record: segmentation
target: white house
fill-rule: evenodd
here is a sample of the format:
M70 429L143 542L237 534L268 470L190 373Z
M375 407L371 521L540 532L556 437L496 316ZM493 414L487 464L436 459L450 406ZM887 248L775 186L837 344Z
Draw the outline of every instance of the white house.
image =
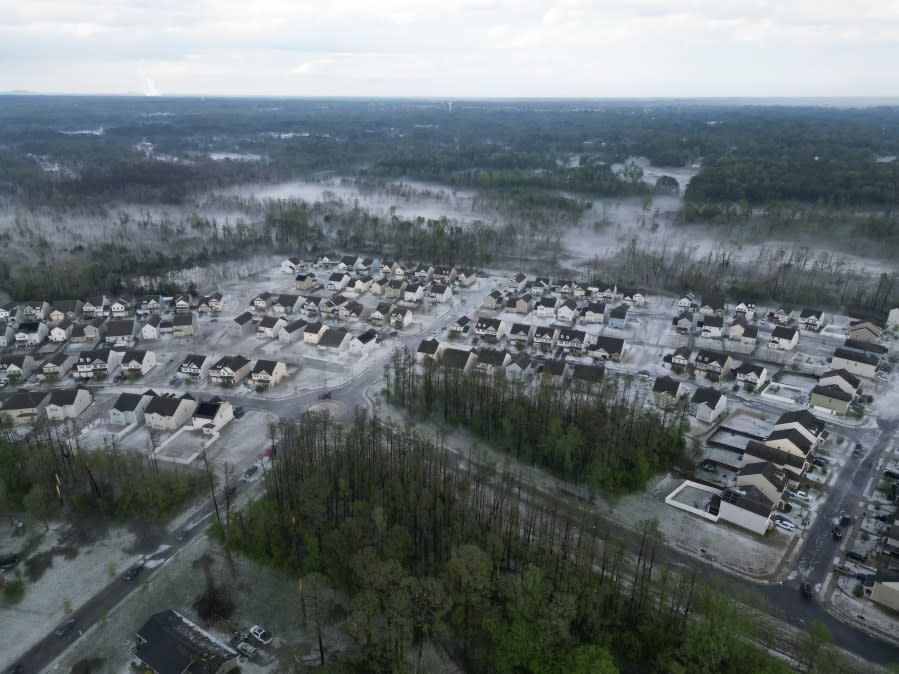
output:
M195 406L192 416L192 426L193 430L199 430L207 434L212 434L218 432L233 419L233 407L229 402L224 401L217 397L214 397L209 400L201 402Z
M390 314L390 321L392 326L399 329L407 327L412 323L413 315L410 309L403 307L395 307Z
M800 314L800 325L803 329L811 331L816 331L823 327L823 311L816 309L803 308Z
M286 324L279 330L278 338L281 343L289 344L302 340L304 327L307 325L307 321L300 319Z
M429 299L439 303L444 303L450 301L452 298L452 291L449 286L438 283L432 283L427 294Z
M251 334L254 328L253 317L251 313L247 311L235 317L228 325L228 331L230 335L237 337L243 337Z
M767 382L768 375L766 367L748 362L743 363L735 370L737 382L741 383L745 386L757 390L761 389Z
M137 423L143 420L143 415L144 411L149 404L157 395L152 391L148 391L142 394L123 393L119 396L109 413L109 423L115 425L126 426Z
M106 348L80 352L76 364L76 370L78 377L82 379L103 378L109 375L121 362L122 352L111 350Z
M540 318L555 318L557 300L555 297L549 296L543 296L536 305L536 315Z
M700 387L694 393L691 400L691 413L699 420L708 424L712 423L726 411L726 396L722 393L712 388L704 387Z
M723 333L723 317L719 315L712 315L704 317L701 333L701 336L705 338L721 338Z
M584 322L592 324L600 324L604 322L605 316L606 306L604 302L589 302L585 308L584 313Z
M270 389L278 384L286 374L287 368L286 364L281 361L267 360L257 360L251 372L252 382L256 388Z
M198 325L195 313L188 313L186 314L176 314L172 319L172 332L173 336L184 337L196 335L198 331Z
M844 370L854 375L871 379L875 377L877 368L879 361L878 357L872 354L862 353L848 349L842 348L837 348L832 358L831 365L834 370Z
M578 313L577 304L572 298L563 302L558 308L556 312L556 316L559 321L572 323L576 320Z
M232 356L224 356L217 361L209 370L209 379L211 383L216 384L234 386L238 384L249 375L251 367L251 362L239 354Z
M301 296L292 294L279 294L271 307L273 313L277 315L294 313L302 307L303 303L303 299Z
M361 355L373 351L377 345L377 334L373 329L369 329L353 337L349 345L349 351L354 354Z
M734 309L734 314L736 319L741 319L745 321L752 321L755 319L756 307L754 303L741 301L737 303Z
M191 417L197 406L196 400L188 393L179 398L172 394L154 397L144 411L144 418L146 425L153 429L163 431L175 431L187 422Z
M282 273L295 275L301 271L304 266L302 260L296 256L292 256L282 261L280 268Z
M159 328L162 318L157 315L153 315L141 328L141 339L150 341L158 339L160 335Z
M267 339L274 339L278 338L281 329L287 324L287 320L281 316L264 316L257 325L257 337Z
M797 329L779 325L774 328L768 344L769 349L788 351L792 350L797 346L799 339L799 334Z
M142 376L146 374L155 367L157 363L155 352L147 350L134 349L126 351L122 359L121 365L123 374L130 376Z
M719 513L719 519L731 523L763 536L773 524L773 518L775 506L758 488L752 485L725 490L720 498Z
M42 415L50 397L49 392L41 392L17 391L0 406L0 417L6 417L15 425L30 423L37 420Z
M335 329L327 329L318 341L318 346L334 350L340 352L348 349L351 339L351 335L345 330L341 328Z
M407 302L420 302L424 297L424 289L422 285L418 283L411 283L406 286L403 291L403 299Z
M40 345L48 335L48 327L44 322L31 321L19 323L16 329L15 342L17 348L31 348Z
M177 377L195 382L200 382L204 373L204 369L207 359L206 355L194 354L189 354L184 359L179 366L177 373Z
M343 272L335 272L329 276L327 283L327 290L339 291L344 289L351 280L349 275Z
M61 421L70 418L77 418L92 402L92 396L88 389L79 386L72 388L52 391L46 410L47 418L52 421Z
M62 343L70 339L72 334L74 325L72 320L68 318L65 318L49 329L48 340L55 343Z

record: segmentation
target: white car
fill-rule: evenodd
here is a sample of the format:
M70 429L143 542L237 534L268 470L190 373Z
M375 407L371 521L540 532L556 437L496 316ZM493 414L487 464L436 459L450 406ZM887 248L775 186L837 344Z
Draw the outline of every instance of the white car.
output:
M778 521L775 525L785 531L790 532L795 531L795 526L789 523L782 521Z
M249 658L252 658L259 650L253 646L246 641L242 641L236 645L236 650L239 652Z
M249 631L250 636L251 636L262 644L267 645L271 643L272 637L270 633L262 627L255 624Z

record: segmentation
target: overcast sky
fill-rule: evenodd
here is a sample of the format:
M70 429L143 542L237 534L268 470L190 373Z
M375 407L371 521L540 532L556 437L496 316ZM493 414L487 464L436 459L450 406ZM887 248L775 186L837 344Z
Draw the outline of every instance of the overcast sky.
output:
M323 96L556 97L753 96L895 96L899 88L899 0L349 0L90 0L0 0L0 91L22 89L42 92Z

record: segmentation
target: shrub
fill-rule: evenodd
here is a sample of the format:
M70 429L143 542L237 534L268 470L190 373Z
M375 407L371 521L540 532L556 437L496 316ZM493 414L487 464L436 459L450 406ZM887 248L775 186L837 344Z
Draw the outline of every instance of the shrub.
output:
M209 587L194 600L194 607L199 617L204 620L209 620L214 617L227 618L233 613L235 606L228 590L222 587Z
M17 579L8 580L3 587L3 596L6 601L10 603L18 603L24 597L25 589L24 583L21 579L15 578Z

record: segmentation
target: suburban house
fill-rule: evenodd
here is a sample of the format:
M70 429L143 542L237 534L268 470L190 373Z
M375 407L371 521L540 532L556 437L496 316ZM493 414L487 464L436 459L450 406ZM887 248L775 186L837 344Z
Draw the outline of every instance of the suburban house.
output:
M83 303L79 300L59 300L54 303L48 314L48 318L51 323L57 323L65 319L72 321L76 320L82 314Z
M568 280L560 279L553 285L553 292L563 298L566 298L571 295L573 288L573 284Z
M148 321L141 326L140 335L142 340L157 340L160 336L160 332L159 328L162 320L160 316L155 315L150 317Z
M594 341L587 344L587 352L590 356L604 360L620 361L623 355L625 344L623 339L600 335L595 337Z
M766 367L746 361L741 364L735 371L737 382L741 383L746 388L750 390L760 390L767 383L768 375Z
M407 302L420 302L424 297L424 289L422 285L418 283L409 283L403 291L403 300Z
M517 313L525 315L529 314L532 310L534 305L534 298L528 293L515 297L511 297L507 300L506 305L507 310Z
M197 316L193 313L177 314L172 317L172 334L177 337L184 337L197 335L198 329Z
M235 386L241 382L249 375L251 367L251 362L239 354L232 356L224 356L211 366L209 372L209 379L211 383L215 384Z
M446 346L442 344L437 340L433 339L422 340L418 346L415 355L415 362L420 364L424 363L427 359L437 360L442 354Z
M582 313L585 322L591 324L599 324L604 322L605 316L606 306L604 302L591 301L587 304Z
M174 298L173 309L175 314L186 314L191 311L192 303L190 295L184 294L180 294Z
M719 519L732 523L760 535L764 535L773 525L773 517L776 505L756 487L751 485L724 490L719 501L712 506L718 510Z
M726 377L732 366L732 358L727 354L712 351L703 349L698 352L694 361L694 368L697 373L702 373L706 376L717 380Z
M783 306L777 309L769 315L769 320L779 325L786 325L791 321L793 312L792 308Z
M721 338L723 331L723 317L720 315L712 315L704 317L701 332L701 336L705 338Z
M394 279L388 283L384 291L384 296L391 299L402 299L404 295L404 291L407 285L407 281Z
M349 275L344 272L335 272L329 276L326 286L328 290L337 291L343 290L351 280Z
M554 296L544 296L536 303L536 315L541 318L554 318L556 310L557 300Z
M645 290L641 289L630 289L632 288L624 289L620 290L622 297L622 301L629 303L635 306L643 306L646 301Z
M21 384L29 378L34 368L34 359L31 355L25 354L0 356L0 382L16 384Z
M0 417L7 417L11 423L18 425L29 423L37 420L44 410L50 399L50 393L43 391L32 392L26 391L17 391L0 406Z
M32 348L40 345L48 335L49 331L47 326L44 322L29 321L19 323L16 329L15 338L16 348Z
M575 285L573 295L576 299L581 300L585 299L590 296L592 296L592 290L580 283Z
M574 323L578 315L578 309L576 301L572 299L567 299L558 308L556 312L556 316L559 321Z
M349 289L359 294L367 292L370 288L373 280L371 276L362 276L354 279Z
M881 344L864 341L850 339L846 339L841 347L847 350L857 352L861 354L868 354L873 355L880 359L884 358L889 352L889 348Z
M807 439L813 450L826 437L825 426L825 422L819 419L806 410L800 410L782 414L775 423L774 427L774 431L795 430ZM773 437L769 435L769 441Z
M369 290L372 294L377 296L384 295L387 288L388 288L390 281L387 277L383 276L372 280Z
M175 431L189 420L197 406L196 400L189 394L185 393L181 398L177 397L173 394L160 395L153 398L144 410L144 418L146 425L153 429L163 431Z
M337 270L347 272L354 272L361 268L362 264L362 260L360 257L353 255L344 255L337 264Z
M758 336L758 326L748 324L743 320L737 320L728 328L728 339L735 341L748 346L755 346Z
M475 334L480 337L493 340L497 340L505 334L506 328L506 324L499 319L493 318L478 318L475 327Z
M279 332L278 338L281 343L288 344L294 343L302 339L304 329L307 324L307 321L301 319L285 324Z
M837 386L854 398L859 394L861 386L860 379L852 374L844 370L831 370L818 377L818 386Z
M693 314L688 311L683 311L671 321L677 331L683 334L687 334L692 330L693 322Z
M85 301L82 307L82 316L87 319L92 319L96 317L104 317L104 308L107 304L107 299L103 296L89 298Z
M545 351L550 350L553 346L558 333L558 329L552 327L536 326L533 336L533 342L535 346Z
M201 381L204 373L204 367L207 360L207 356L198 354L189 354L184 359L179 366L177 372L177 377L197 383Z
M653 388L653 398L656 405L664 409L670 409L676 404L682 393L682 385L680 381L667 376L663 376L656 378Z
M741 301L737 303L734 309L734 315L736 320L751 321L755 320L756 308L754 303Z
M248 311L247 311L235 317L229 324L228 329L229 334L236 337L243 337L252 333L254 328L253 315Z
M400 329L407 327L412 323L413 315L410 309L403 307L394 307L390 315L390 322L393 327Z
M352 336L349 332L341 328L331 329L326 330L319 340L318 345L321 347L331 349L338 352L344 351L348 349Z
M819 331L823 326L823 312L818 309L813 309L805 308L801 310L799 322L801 327L806 330L813 331Z
M357 322L365 314L366 310L365 306L359 302L355 301L350 301L339 308L338 316L342 320L352 322Z
M330 269L332 265L336 264L338 260L336 255L332 253L319 256L316 259L315 265L323 269Z
M71 337L73 331L74 325L71 319L65 318L58 323L50 328L48 335L48 341L56 343L63 343Z
M471 319L467 316L462 316L453 323L450 327L451 332L459 336L467 335L471 328Z
M614 328L621 329L625 329L628 311L628 304L622 304L610 310L609 317L609 325Z
M711 294L703 297L699 307L699 313L705 316L709 316L716 315L723 316L726 309L726 303L723 296L715 294Z
M849 339L856 341L876 344L881 337L884 326L878 322L867 320L850 321L849 334Z
M515 379L521 379L531 373L531 360L529 355L525 352L519 352L512 356L511 360L506 367L506 376Z
M618 289L616 283L599 282L595 284L598 292L594 293L599 296L606 304L608 304L614 301L618 293Z
M473 270L467 269L461 269L458 271L457 282L464 287L470 287L477 281L477 275Z
M107 345L122 344L130 344L134 339L136 333L135 328L135 321L132 319L123 319L119 320L111 320L107 322L105 332L103 337L104 341Z
M273 313L277 315L284 314L292 314L299 310L302 306L303 302L303 298L299 295L287 294L282 294L277 296L271 307Z
M452 284L455 280L458 273L455 266L436 266L432 275L432 281L448 284Z
M296 274L303 269L304 265L301 259L295 255L282 261L280 268L282 273L291 274Z
M511 362L511 355L505 349L480 349L476 352L477 360L475 365L476 371L486 374L491 374L501 370Z
M295 278L295 288L298 290L311 290L317 286L317 279L314 273L300 273Z
M92 396L89 390L81 386L77 386L73 388L53 390L45 409L48 420L55 421L62 421L66 419L76 418L92 403Z
M563 349L568 352L573 353L581 353L585 347L587 340L587 336L584 331L576 329L563 328L559 330L556 342L556 346Z
M769 461L759 461L743 465L737 474L736 481L738 488L752 486L758 489L771 502L779 509L783 509L787 503L784 497L788 487L786 474L784 470Z
M255 296L250 302L250 306L257 311L264 312L270 307L274 300L273 294L266 291Z
M132 302L129 300L121 298L117 298L110 303L110 313L112 318L117 319L124 318L131 315L132 311Z
M819 384L812 389L810 402L810 406L819 411L826 412L833 414L846 415L848 412L854 396L836 384L826 385Z
M80 352L76 364L76 371L79 378L84 379L94 379L107 377L110 373L120 363L123 353L111 350L107 348L93 350Z
M197 311L203 313L212 312L217 313L222 310L223 296L221 292L216 291L210 295L201 297L198 300Z
M450 369L459 370L464 373L470 371L476 362L478 356L472 351L468 351L449 347L444 349L440 359L441 364L445 367Z
M677 308L679 312L686 312L693 313L694 309L699 309L695 302L695 296L692 292L688 292L677 301Z
M303 310L306 315L311 318L319 316L321 312L324 298L317 296L308 296L303 305Z
M394 305L389 302L380 302L370 316L369 319L373 325L382 325L389 321L390 315L392 313Z
M354 354L361 355L373 351L377 346L377 332L373 329L369 329L353 337L350 342L349 351Z
M788 351L793 349L797 346L799 339L799 334L797 329L780 325L774 328L768 344L768 349Z
M541 374L543 379L556 384L560 384L567 379L570 373L568 362L554 359L544 362Z
M870 590L870 599L873 601L894 611L899 611L899 571L893 568L879 569L873 578L873 585Z
M505 300L503 294L497 290L492 290L485 298L482 303L482 307L489 310L497 310L503 308Z
M426 284L430 279L433 272L433 266L426 263L419 263L416 267L413 275L419 284Z
M671 357L671 361L672 369L681 372L686 370L690 364L690 359L692 355L691 349L687 346L683 346L674 351Z
M307 324L304 329L303 339L304 337L304 343L308 344L317 345L321 337L327 330L326 326L319 322L313 322Z
M506 289L514 293L520 292L524 289L527 279L526 275L520 271L506 281Z
M264 316L259 322L257 326L257 337L267 339L274 339L278 338L280 330L287 324L287 320L282 316Z
M45 301L28 301L22 303L20 306L23 313L23 321L42 321L47 318L49 310L49 303Z
M277 385L287 373L287 367L285 363L281 361L267 360L257 360L251 372L252 382L256 388L269 389Z
M844 348L837 348L835 351L831 361L831 368L837 370L844 370L854 375L870 379L875 378L879 359L877 356L870 354L863 354Z
M121 361L122 373L128 376L143 376L157 365L155 352L147 350L134 349L126 351Z
M585 388L596 391L601 387L605 374L605 367L598 365L577 365L572 368L571 373L572 383L576 383Z
M691 401L691 414L699 420L708 424L712 423L726 411L726 396L722 393L712 388L704 387L700 387L693 394Z
M0 322L0 347L5 347L15 345L15 331L8 322Z
M233 409L231 403L222 400L216 396L208 400L201 402L196 405L191 418L193 431L199 430L206 434L213 434L218 432L234 418Z
M15 302L11 302L0 306L0 321L7 323L12 323L16 321L18 316L18 304Z
M164 307L164 303L159 295L146 295L141 297L138 303L137 313L142 316L159 315Z
M73 367L78 357L73 353L59 352L47 359L40 367L41 372L45 377L60 380L66 376ZM30 359L30 356L25 357Z
M513 323L507 336L509 342L525 346L529 343L532 335L533 326L527 324L517 323Z
M786 475L792 486L798 485L808 467L808 462L804 456L790 453L775 447L770 446L756 440L749 439L742 457L742 465L746 466L755 462L768 462L785 471Z
M126 393L122 393L118 398L110 411L109 420L110 424L126 426L138 423L143 420L143 414L145 409L156 396L155 392L150 390L142 394Z
M428 298L433 301L439 303L444 303L449 302L452 298L452 290L449 286L439 283L432 283L426 293Z

